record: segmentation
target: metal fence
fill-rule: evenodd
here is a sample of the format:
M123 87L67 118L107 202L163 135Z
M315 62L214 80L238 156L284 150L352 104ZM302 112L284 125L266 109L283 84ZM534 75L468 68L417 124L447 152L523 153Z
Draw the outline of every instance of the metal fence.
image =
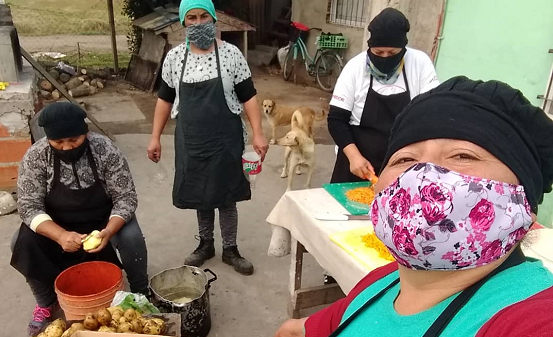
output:
M330 22L343 25L355 27L362 27L366 25L367 15L367 7L369 3L369 0L330 0L331 9L330 16Z
M6 3L10 6L14 23L18 32L21 46L36 59L45 62L63 62L79 68L89 67L114 68L114 47L116 47L119 68L126 68L130 58L131 53L128 46L127 37L130 26L130 21L122 12L125 0L7 0ZM113 21L115 29L116 45L112 44L109 4L113 1Z

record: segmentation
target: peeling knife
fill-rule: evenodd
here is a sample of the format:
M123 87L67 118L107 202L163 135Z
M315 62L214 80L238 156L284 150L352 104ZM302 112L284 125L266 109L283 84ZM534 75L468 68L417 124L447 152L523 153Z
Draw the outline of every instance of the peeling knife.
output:
M363 215L352 215L348 214L332 213L315 213L314 216L316 219L324 221L338 221L359 220L370 220L370 216L369 214Z

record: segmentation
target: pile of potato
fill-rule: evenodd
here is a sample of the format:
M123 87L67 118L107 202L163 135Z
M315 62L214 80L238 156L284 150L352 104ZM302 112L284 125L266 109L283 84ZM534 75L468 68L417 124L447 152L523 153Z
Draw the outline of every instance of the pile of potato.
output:
M36 337L70 337L77 331L85 330L112 333L129 333L153 335L161 335L165 330L166 326L164 320L159 318L144 318L140 313L133 309L129 309L125 311L120 307L116 306L99 310L96 314L88 313L82 323L73 323L68 329L63 319L58 319L53 322L41 333Z

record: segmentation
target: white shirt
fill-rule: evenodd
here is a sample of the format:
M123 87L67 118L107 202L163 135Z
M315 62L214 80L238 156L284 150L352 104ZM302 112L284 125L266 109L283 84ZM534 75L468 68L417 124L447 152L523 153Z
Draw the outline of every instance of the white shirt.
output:
M239 100L234 88L235 85L251 77L251 72L247 62L238 47L224 41L218 48L221 74L226 102L231 112L239 115L244 111L243 105ZM168 86L175 89L176 95L171 112L171 118L175 120L179 111L179 87L184 57L186 52L186 43L182 43L169 51L164 61L162 69L162 78ZM213 51L207 54L198 55L191 52L188 53L186 67L183 76L182 83L195 83L200 82L218 77L215 50ZM248 140L247 129L243 119L241 119L243 131L244 143L247 144Z
M243 111L243 104L239 101L233 86L251 77L251 73L246 60L238 47L224 41L218 48L220 61L222 79L226 101L229 108L233 113L240 115ZM190 52L188 54L185 72L183 78L183 83L195 83L200 82L218 77L215 52L214 49L211 53L198 55ZM182 64L186 50L186 44L182 43L169 51L164 61L162 69L162 79L172 88L176 89L176 96L171 113L171 118L175 119L178 113L179 101L179 82L182 70Z
M338 107L352 112L350 121L350 125L359 125L360 123L370 83L370 75L368 71L366 61L367 53L364 51L353 58L346 64L339 77L335 87L330 105ZM404 65L409 87L411 99L422 93L429 91L439 85L439 83L434 66L431 60L424 52L408 47L404 57L405 62ZM406 91L405 79L402 72L394 84L384 85L373 79L372 89L376 92L386 96L401 93Z

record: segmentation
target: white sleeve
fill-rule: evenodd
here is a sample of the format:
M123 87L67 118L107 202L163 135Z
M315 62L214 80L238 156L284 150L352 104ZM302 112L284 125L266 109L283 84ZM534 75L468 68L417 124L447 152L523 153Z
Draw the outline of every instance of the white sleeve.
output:
M337 81L332 97L330 104L337 107L348 111L352 111L354 107L355 99L356 73L357 63L356 57L348 62L342 71Z
M248 65L247 61L242 53L239 48L227 42L231 51L233 58L234 63L233 84L235 85L240 83L252 77L251 71Z
M430 58L426 54L421 52L421 56L419 62L419 66L421 70L419 76L420 94L424 93L436 87L440 84L437 76L435 68Z
M165 83L171 88L175 88L175 85L173 79L177 76L176 71L173 67L177 53L176 52L176 48L175 48L168 52L168 53L163 63L162 70L162 78Z

